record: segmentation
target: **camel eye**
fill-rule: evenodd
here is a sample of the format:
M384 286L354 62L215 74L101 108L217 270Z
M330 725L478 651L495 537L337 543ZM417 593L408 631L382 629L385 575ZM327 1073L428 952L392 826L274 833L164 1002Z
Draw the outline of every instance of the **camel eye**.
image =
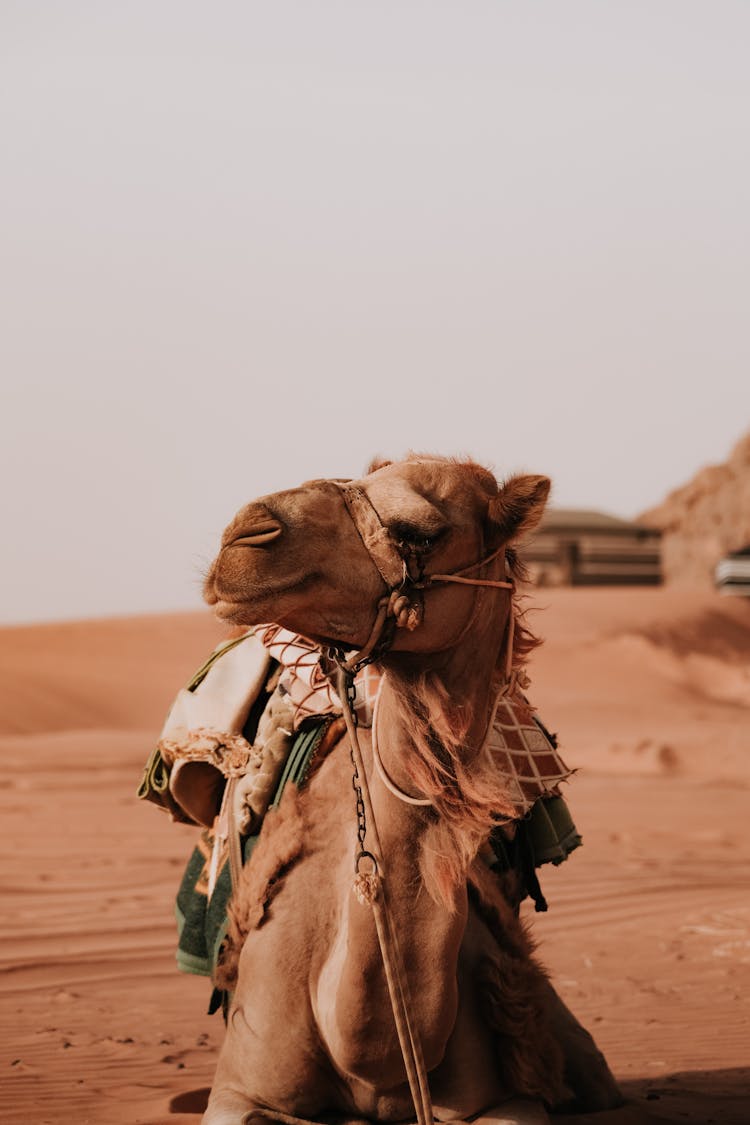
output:
M443 529L427 532L412 525L402 522L397 522L390 529L394 537L402 547L421 552L429 551L435 546L439 538L445 533Z

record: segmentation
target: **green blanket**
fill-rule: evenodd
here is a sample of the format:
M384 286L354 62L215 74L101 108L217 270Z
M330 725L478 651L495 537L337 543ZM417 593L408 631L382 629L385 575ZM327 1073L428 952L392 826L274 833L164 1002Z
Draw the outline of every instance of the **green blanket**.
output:
M495 867L502 872L514 870L518 876L521 900L528 895L534 903L536 911L546 911L548 907L540 886L536 872L539 867L549 862L556 866L565 861L571 852L582 844L582 839L576 828L566 802L562 796L557 795L538 799L525 818L517 822L515 837L509 842L500 830L493 831L490 842L495 858Z
M184 874L176 899L176 914L179 938L176 957L180 971L213 977L228 924L227 907L232 891L229 863L225 857L219 872L212 897L208 898L208 870L213 848L213 836L209 829L201 834L200 842L193 852ZM299 786L304 784L313 756L332 720L331 717L304 725L296 737L278 784L271 808L277 807L287 784L291 781ZM260 834L246 837L243 841L243 862L248 862Z

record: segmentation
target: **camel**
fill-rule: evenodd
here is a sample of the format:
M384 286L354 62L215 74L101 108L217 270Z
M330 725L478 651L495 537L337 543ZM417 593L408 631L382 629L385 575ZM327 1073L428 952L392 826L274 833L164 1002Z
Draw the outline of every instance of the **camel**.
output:
M357 482L318 480L248 503L227 526L203 593L221 619L238 627L275 621L313 640L347 669L374 658L382 674L375 724L379 769L374 768L371 732L332 724L303 789L289 788L268 822L232 900L232 922L223 971L233 997L204 1125L237 1125L257 1119L413 1121L415 1111L367 882L377 878L396 934L411 1024L428 1079L433 1113L441 1121L465 1120L501 1105L492 1119L525 1124L548 1120L545 1109L573 1099L593 1110L621 1104L615 1081L592 1040L554 993L506 889L480 855L491 830L511 812L500 778L482 749L494 701L533 650L535 640L519 619L515 544L537 526L551 485L542 475L516 475L500 486L490 472L473 463L412 454L402 461L377 464ZM357 738L370 793L357 812L352 779L351 734Z

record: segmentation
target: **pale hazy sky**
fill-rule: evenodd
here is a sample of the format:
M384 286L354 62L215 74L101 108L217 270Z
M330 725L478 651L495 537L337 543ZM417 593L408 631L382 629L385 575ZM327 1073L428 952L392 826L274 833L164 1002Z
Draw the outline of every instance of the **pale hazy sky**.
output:
M510 0L441 2L105 0L0 0L0 369L3 383L0 446L4 530L0 621L27 621L198 606L200 573L233 511L251 497L318 475L358 475L374 452L397 456L409 448L472 454L502 474L517 468L550 473L556 502L634 516L708 461L721 460L750 424L750 4L745 0Z

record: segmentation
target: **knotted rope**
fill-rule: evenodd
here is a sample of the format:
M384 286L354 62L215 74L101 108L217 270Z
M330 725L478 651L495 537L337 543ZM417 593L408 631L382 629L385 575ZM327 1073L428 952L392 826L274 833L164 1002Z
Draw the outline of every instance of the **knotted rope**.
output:
M399 1042L406 1069L407 1078L419 1125L433 1125L434 1117L425 1064L419 1036L413 1024L408 981L388 902L388 894L382 864L383 853L373 809L362 753L357 733L356 718L351 706L348 688L352 674L340 667L337 687L343 706L343 712L365 808L366 826L371 831L374 853L366 852L362 845L355 862L354 890L360 902L369 905L372 911ZM362 859L369 859L373 865L370 871L360 871Z

